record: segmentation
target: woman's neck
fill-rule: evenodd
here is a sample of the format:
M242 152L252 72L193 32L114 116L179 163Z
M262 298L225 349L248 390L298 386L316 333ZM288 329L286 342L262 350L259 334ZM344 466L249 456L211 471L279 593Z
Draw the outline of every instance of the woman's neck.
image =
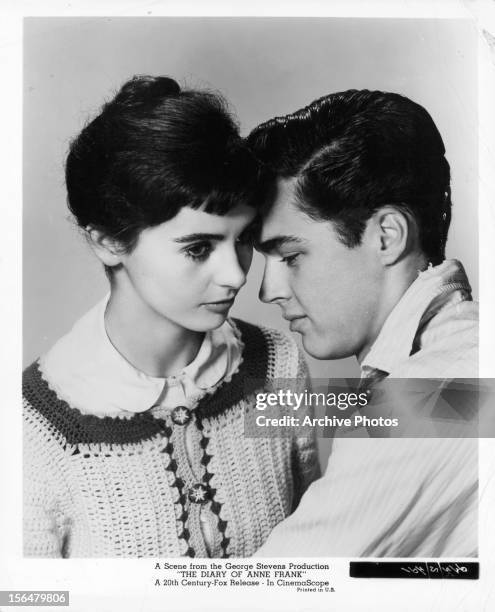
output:
M149 376L160 377L175 375L183 368L194 360L202 343L204 337L203 333L185 329L154 311L147 304L136 300L128 299L113 290L105 312L105 326L107 334L112 344L121 355L136 368Z

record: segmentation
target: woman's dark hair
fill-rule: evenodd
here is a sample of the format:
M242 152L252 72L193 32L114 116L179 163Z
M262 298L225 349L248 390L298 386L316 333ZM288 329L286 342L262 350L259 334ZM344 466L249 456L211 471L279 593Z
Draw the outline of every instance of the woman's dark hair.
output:
M254 153L279 178L295 177L298 206L312 218L332 221L343 243L351 248L360 244L366 221L383 205L394 205L410 213L418 225L420 248L433 264L442 262L451 217L450 172L442 139L431 117L423 107L398 94L364 90L350 90L325 96L293 114L275 118L257 127L248 137L248 142Z
M136 76L124 84L112 100L103 106L99 115L90 122L72 142L66 163L66 182L68 194L68 205L80 227L92 226L118 242L127 253L133 249L142 230L173 218L183 206L197 208L203 205L206 212L224 214L239 203L255 206L260 188L259 165L240 136L237 125L227 108L225 100L216 93L181 89L175 80L166 77Z

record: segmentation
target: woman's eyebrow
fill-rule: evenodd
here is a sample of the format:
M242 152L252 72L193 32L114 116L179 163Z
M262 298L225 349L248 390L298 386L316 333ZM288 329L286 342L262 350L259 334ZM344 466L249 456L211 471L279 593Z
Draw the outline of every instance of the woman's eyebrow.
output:
M291 244L301 245L304 241L300 238L296 236L292 235L278 235L263 241L255 244L256 249L262 253L269 254L284 246Z
M180 243L180 244L198 241L209 240L221 240L225 239L225 234L201 233L193 233L187 235L181 236L173 239L175 243Z

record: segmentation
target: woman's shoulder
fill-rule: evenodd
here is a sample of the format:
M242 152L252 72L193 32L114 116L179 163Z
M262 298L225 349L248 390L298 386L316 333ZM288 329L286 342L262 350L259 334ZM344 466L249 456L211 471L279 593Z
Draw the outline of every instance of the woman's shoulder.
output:
M125 393L115 388L114 381L117 376L114 365L120 361L113 356L112 349L107 342L103 319L106 297L78 319L69 331L55 342L53 346L25 370L23 379L25 390L36 389L36 395L46 395L50 388L50 401L54 399L52 391L69 405L87 414L111 414L111 411L100 410L100 407L113 406L112 402L117 403Z
M79 370L87 364L93 364L100 353L100 346L102 333L103 315L108 299L107 295L76 320L72 326L64 335L60 337L46 353L41 356L39 360L42 370L47 373L52 371L59 372L68 372Z
M56 453L64 444L63 427L60 425L66 421L66 413L58 411L58 399L43 376L39 366L39 360L36 360L23 371L22 380L23 408L23 434L24 440L23 444L24 452L29 454L31 448L41 461L40 456L44 455L47 448Z
M42 429L54 433L63 431L65 422L70 420L70 414L78 412L59 397L46 378L40 366L39 358L23 370L22 381L23 409L25 422L28 432L31 428L36 429Z
M152 439L161 432L169 435L169 430L159 419L155 419L149 411L134 414L129 418L121 418L108 416L102 417L91 414L85 414L59 396L41 370L39 360L27 367L23 374L23 387L24 431L27 440L37 443L41 440L50 440L63 449L76 449L82 444L89 448L104 444L110 445L117 444L122 446L131 445Z
M285 378L296 377L301 369L301 363L304 363L304 358L294 339L283 332L273 328L258 325L237 319L232 319L233 323L239 331L240 337L245 346L245 359L252 356L256 359L261 359L262 355L266 355L267 378Z

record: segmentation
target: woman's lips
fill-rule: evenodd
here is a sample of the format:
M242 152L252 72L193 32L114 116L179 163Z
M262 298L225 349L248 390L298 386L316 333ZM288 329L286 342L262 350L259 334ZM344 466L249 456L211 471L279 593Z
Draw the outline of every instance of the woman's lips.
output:
M212 312L219 313L224 313L228 311L232 306L234 302L234 298L231 299L213 302L208 303L204 303L203 306L207 309Z

